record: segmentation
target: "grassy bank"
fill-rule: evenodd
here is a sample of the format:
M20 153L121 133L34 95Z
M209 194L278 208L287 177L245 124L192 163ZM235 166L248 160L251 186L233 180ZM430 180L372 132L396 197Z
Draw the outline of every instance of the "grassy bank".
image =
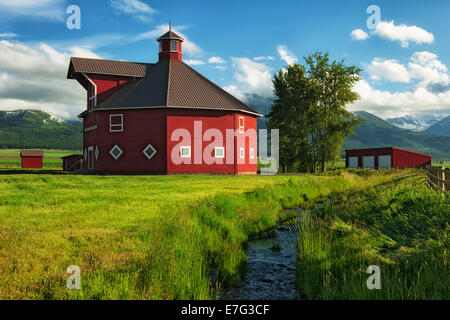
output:
M325 210L304 215L299 236L299 249L296 282L302 293L309 299L450 299L450 275L448 251L450 244L448 234L450 226L450 201L426 187L423 174L418 172L414 176L398 177L383 185L361 191L347 192L332 196L332 205ZM369 290L365 284L369 276L366 271L371 264L381 267L381 290Z
M308 205L320 196L358 186L362 187L393 179L389 174L366 179L352 174L329 176L93 176L16 174L18 175L0 175L0 286L0 299L24 298L29 299L199 299L214 297L214 291L222 285L238 284L245 266L245 256L242 245L250 235L274 226L281 208L301 204ZM65 286L68 276L65 272L69 265L77 265L81 267L82 290L69 291ZM217 282L211 283L207 273L215 269Z

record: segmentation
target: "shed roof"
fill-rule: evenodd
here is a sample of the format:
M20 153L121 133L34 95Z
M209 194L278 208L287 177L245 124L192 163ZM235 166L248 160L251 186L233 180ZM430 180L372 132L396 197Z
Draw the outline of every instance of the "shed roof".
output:
M22 157L43 157L43 151L41 150L21 150L20 155Z
M91 73L95 74L116 75L135 77L144 77L146 73L146 69L148 64L144 63L135 63L133 62L119 61L87 58L71 57L69 68L67 76L68 79L74 79L74 75L77 73Z

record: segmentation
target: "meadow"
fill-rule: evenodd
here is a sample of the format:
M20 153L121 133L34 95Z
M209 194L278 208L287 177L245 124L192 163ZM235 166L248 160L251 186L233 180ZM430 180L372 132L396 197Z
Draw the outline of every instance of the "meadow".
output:
M81 151L61 150L50 150L44 149L43 169L50 170L57 170L62 168L62 162L61 157L73 154L81 154ZM20 149L0 149L0 169L20 169L21 160L20 159Z
M55 170L55 174L19 174L9 173L0 175L0 299L215 299L222 288L239 284L246 267L246 258L243 244L252 236L275 225L283 208L299 206L309 207L317 199L326 195L351 189L365 188L392 180L398 173L387 172L369 177L344 172L327 175L281 176L93 176L62 174ZM68 290L66 268L74 264L81 268L82 290Z
M306 213L302 216L299 234L296 282L306 299L450 299L450 280L449 257L450 239L448 235L450 228L450 199L425 187L423 171L411 175L397 177L386 183L368 189L336 193L330 197L331 205L321 211ZM376 265L380 267L381 290L367 290L366 281L369 276L366 271L370 265Z

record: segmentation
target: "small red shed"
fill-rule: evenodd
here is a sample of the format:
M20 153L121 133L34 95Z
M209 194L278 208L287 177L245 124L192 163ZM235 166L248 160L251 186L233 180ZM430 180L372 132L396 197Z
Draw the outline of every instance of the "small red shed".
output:
M431 164L432 157L431 156L414 152L393 147L388 147L386 148L356 149L352 150L346 150L346 168L358 168L381 169L389 169L394 168L398 169L415 168L423 168Z
M83 155L77 154L72 154L74 155L69 155L61 158L63 161L63 170L66 171L70 171L79 170L83 169Z
M21 164L22 168L39 168L39 169L43 167L43 151L41 150L22 150L20 153L21 160Z

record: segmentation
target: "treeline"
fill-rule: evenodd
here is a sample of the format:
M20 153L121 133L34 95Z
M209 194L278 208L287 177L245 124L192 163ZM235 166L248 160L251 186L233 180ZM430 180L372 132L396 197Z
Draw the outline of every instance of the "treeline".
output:
M70 124L66 123L62 125L52 127L30 128L16 127L0 128L0 148L5 149L21 149L32 148L53 149L76 150L82 150L82 127L81 123Z

